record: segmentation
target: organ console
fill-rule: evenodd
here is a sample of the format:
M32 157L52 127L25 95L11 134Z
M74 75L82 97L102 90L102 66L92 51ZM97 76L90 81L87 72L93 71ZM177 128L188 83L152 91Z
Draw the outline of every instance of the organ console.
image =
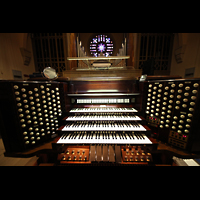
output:
M190 151L200 151L200 134L198 128L198 122L200 118L200 100L199 89L200 79L180 79L152 80L140 82L129 78L91 78L86 79L79 79L56 81L0 81L0 109L1 133L6 152L20 152L27 151L43 144L48 141L52 141L52 149L56 155L57 165L98 165L104 163L112 165L152 165L155 159L154 152L157 151L158 143L156 138L178 148Z
M151 131L145 124L145 119L140 115L141 111L141 96L136 85L136 80L115 78L110 80L86 80L82 81L78 80L73 80L69 82L69 89L67 97L70 104L67 116L63 117L63 125L58 130L60 137L56 139L52 145L53 149L60 150L58 157L60 164L64 164L79 163L85 160L85 164L110 163L111 165L118 164L143 164L147 165L152 163L153 159L150 152L157 147L157 143L153 138L149 137ZM73 152L81 151L81 145L84 145L84 147L89 149L89 155L85 156L69 153ZM80 145L77 147L73 145Z

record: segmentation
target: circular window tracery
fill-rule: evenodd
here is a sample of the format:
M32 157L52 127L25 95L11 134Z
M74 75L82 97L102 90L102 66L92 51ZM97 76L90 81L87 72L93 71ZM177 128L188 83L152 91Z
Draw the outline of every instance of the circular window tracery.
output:
M90 53L95 57L101 56L100 55L100 53L102 53L104 54L102 55L107 57L112 55L113 51L113 43L110 38L107 37L107 35L98 35L94 38L93 38L90 44Z

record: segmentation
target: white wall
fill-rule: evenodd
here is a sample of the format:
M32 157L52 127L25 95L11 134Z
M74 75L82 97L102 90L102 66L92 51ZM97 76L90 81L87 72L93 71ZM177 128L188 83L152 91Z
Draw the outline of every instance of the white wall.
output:
M191 68L195 67L194 76L195 77L200 77L200 33L176 33L174 37L173 51L172 53L171 68L170 75L180 75L183 79L185 76L185 69ZM182 56L183 62L181 63L177 63L175 59L175 50L180 47L184 47L185 45L185 52L183 48L182 51L183 54Z
M22 76L23 80L25 80L24 75L25 74L29 75L35 72L34 58L33 57L32 46L30 34L26 33L0 33L0 79L8 80L12 80L14 79L13 75L12 70L17 70L22 71ZM20 48L24 48L31 52L31 58L30 62L28 66L23 64L23 58L21 54Z

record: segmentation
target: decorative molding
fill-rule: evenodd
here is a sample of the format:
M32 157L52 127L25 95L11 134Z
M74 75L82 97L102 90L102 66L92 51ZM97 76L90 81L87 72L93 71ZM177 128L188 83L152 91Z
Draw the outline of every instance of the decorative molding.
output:
M20 48L21 53L23 58L24 65L27 65L28 66L30 62L31 58L31 52L24 48Z
M184 54L185 52L186 45L183 45L181 46L174 50L176 51L174 51L176 62L178 63L182 63L183 61Z

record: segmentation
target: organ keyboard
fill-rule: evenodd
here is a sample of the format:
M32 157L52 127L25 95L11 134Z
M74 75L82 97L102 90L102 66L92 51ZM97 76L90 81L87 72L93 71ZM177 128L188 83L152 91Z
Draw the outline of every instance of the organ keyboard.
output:
M57 143L66 144L152 144L152 143L144 133L139 132L119 131L74 131L76 132L72 132L64 134L62 136L58 141Z
M90 159L85 158L85 162L115 162L119 163L123 162L127 162L129 158L121 156L122 154L122 146L120 145L126 146L131 150L133 145L137 149L138 145L141 148L145 146L153 146L150 148L157 148L153 145L156 142L148 136L150 129L145 124L144 118L140 116L141 108L141 104L140 93L134 88L133 83L128 81L124 84L120 81L111 86L115 81L104 82L106 81L97 81L87 82L71 81L69 87L68 102L71 102L69 112L68 110L68 115L63 118L63 125L57 130L61 136L57 139L53 146L57 148L65 148L64 152L72 146L76 149L74 145L81 145L85 148L89 144L90 152ZM81 162L77 160L77 155L75 158L71 155L66 157L66 153L61 153L63 156L59 155L58 159L62 164L71 163ZM136 154L136 158L130 155L130 161L145 161L146 164L153 160L151 159L141 157L141 160ZM97 92L101 89L101 93ZM98 99L100 95L102 99ZM105 88L110 88L109 90Z
M70 112L79 112L77 113L84 112L84 113L87 112L85 113L92 112L98 112L96 113L101 112L139 112L136 109L132 108L124 108L108 107L97 107L95 108L75 108L69 111Z
M146 130L140 123L131 121L132 122L126 121L122 121L124 122L118 121L71 121L73 122L68 122L62 130L63 131L82 131L80 130L88 131L93 131L97 130L102 131L102 130L115 131L124 131L122 130L129 131L146 131Z
M127 120L132 121L138 121L142 120L139 116L135 115L130 115L126 113L97 113L81 114L79 113L75 115L71 115L68 117L66 117L66 121L80 121L85 120L90 121L101 120L105 121L106 120L110 120L125 121Z

